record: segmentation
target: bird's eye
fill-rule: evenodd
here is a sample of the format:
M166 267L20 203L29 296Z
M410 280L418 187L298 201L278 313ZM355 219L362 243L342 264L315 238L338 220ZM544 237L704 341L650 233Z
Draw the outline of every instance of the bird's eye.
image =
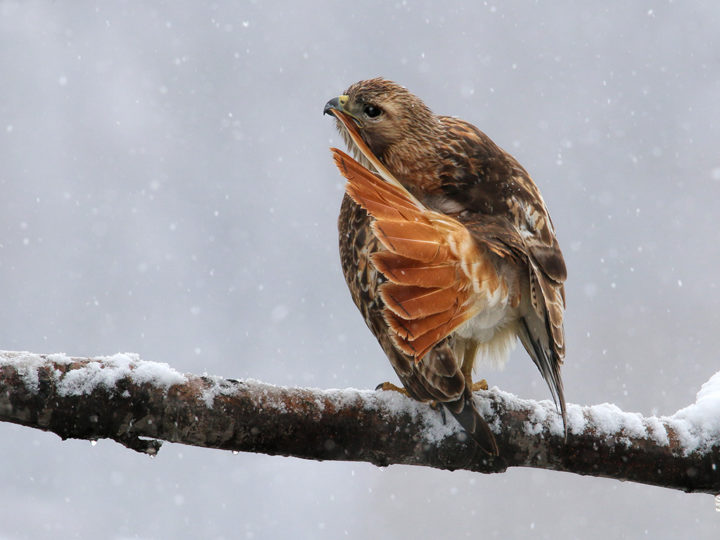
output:
M364 107L363 111L365 115L371 118L374 118L378 116L382 113L382 111L379 107L372 105L369 104Z

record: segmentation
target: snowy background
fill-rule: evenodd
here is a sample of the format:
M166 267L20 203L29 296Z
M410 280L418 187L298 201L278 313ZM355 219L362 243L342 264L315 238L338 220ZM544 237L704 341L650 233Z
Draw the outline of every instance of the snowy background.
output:
M720 8L716 2L613 2L581 7L572 2L507 2L491 3L381 2L345 7L335 2L220 2L209 8L200 2L0 2L0 348L87 356L129 351L187 372L254 378L281 385L370 388L395 376L349 298L339 267L335 225L343 187L327 146L342 144L322 106L356 80L382 75L406 85L438 113L457 115L476 124L521 161L540 186L551 211L569 268L565 384L568 401L585 404L611 402L628 411L667 415L694 401L697 390L720 367L720 241L716 232L720 191ZM323 463L166 445L155 460L108 442L60 441L57 436L3 423L0 427L0 538L317 538L478 537L599 538L717 538L720 520L710 496L529 469L492 476L395 466L384 469L357 463ZM526 353L518 349L505 372L481 374L492 384L527 398L549 398L548 390Z

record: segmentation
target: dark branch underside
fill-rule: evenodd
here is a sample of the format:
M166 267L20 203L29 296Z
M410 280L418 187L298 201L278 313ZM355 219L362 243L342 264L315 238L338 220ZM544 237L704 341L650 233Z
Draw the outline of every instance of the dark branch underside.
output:
M571 429L566 443L556 414L543 403L521 400L499 391L482 392L476 396L488 422L501 428L496 435L501 457L491 458L476 449L450 417L444 423L440 412L393 392L283 388L257 382L177 374L179 385L153 379L154 366L173 371L163 365L131 359L124 372L118 372L116 358L82 359L0 352L0 420L56 433L64 439L112 439L135 450L155 455L162 440L196 446L322 460L364 461L383 466L394 464L418 465L450 470L463 469L484 473L501 472L512 466L532 467L633 481L692 492L720 493L720 441L710 448L685 454L671 422L662 419L637 417L644 425L665 431L661 435L638 437L625 427L612 434L594 422L588 408L574 407L571 413L584 415L581 431ZM101 375L115 368L117 375L110 385Z

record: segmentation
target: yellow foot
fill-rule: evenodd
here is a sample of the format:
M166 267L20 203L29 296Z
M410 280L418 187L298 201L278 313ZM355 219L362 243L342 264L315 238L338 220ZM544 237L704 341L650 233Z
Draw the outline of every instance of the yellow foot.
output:
M398 392L408 397L410 396L406 389L397 386L389 382L385 382L378 385L375 390L389 391L393 391Z
M488 384L486 380L482 378L482 380L475 382L472 386L472 391L474 392L480 390L488 390Z

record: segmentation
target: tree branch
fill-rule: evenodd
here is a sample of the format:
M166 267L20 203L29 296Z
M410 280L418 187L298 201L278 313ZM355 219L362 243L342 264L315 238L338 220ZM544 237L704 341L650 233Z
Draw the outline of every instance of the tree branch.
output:
M551 403L523 400L496 389L476 394L477 405L496 433L501 456L493 459L479 451L450 416L395 392L285 388L254 381L182 375L165 364L143 361L130 354L86 359L18 352L0 352L0 420L54 432L61 437L94 440L107 437L135 450L153 455L161 448L158 439L197 446L321 460L366 461L380 466L407 464L453 470L460 469L486 473L505 471L508 467L525 466L633 481L692 492L720 493L720 372L703 386L696 403L669 417L644 417L636 413L625 413L609 403L590 407L568 406L570 432L564 443L562 423Z

